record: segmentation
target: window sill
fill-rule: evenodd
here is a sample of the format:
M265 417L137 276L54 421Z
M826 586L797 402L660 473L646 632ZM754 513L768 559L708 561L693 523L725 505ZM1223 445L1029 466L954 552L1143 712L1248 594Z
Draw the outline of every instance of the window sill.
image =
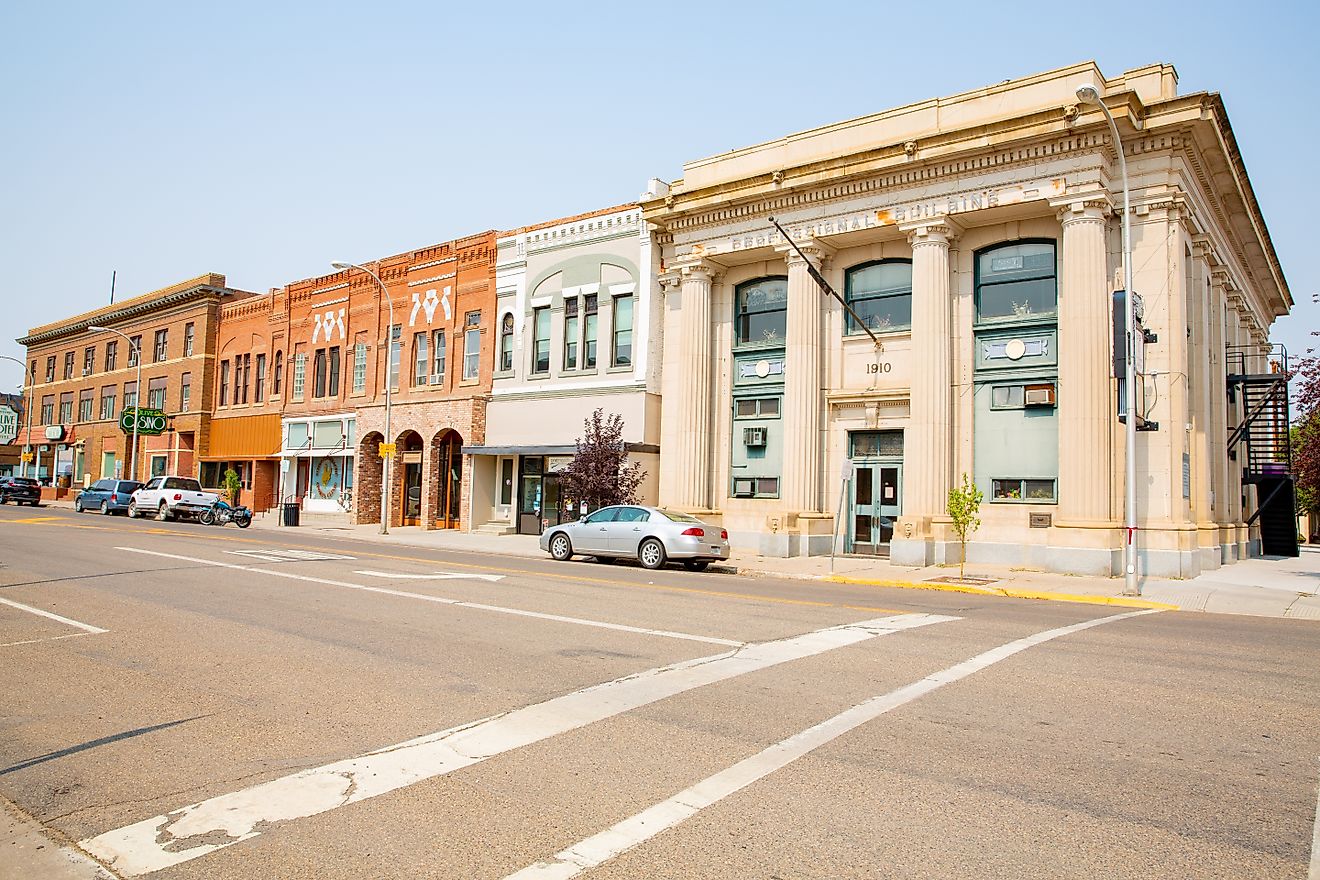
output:
M634 367L631 363L626 365L618 365L607 368L606 373L609 374L630 373L634 371Z
M991 498L988 503L994 504L1015 505L1056 505L1059 503L1057 499L1032 499L1010 498Z
M478 386L482 383L479 377L477 378L468 379L460 381L459 387L473 387Z
M871 330L876 336L884 338L890 337L911 336L911 325L903 325L899 326L891 326L881 329L872 327ZM869 335L862 329L855 329L851 330L845 329L842 337L846 340L857 339L870 339Z

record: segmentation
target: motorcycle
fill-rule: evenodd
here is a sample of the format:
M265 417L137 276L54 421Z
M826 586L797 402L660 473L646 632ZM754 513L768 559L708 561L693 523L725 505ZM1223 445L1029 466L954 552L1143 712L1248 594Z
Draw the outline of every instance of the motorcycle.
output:
M217 500L213 505L201 514L200 522L205 525L223 525L231 521L237 526L244 529L250 527L252 520L252 511L244 506L233 507L222 500Z

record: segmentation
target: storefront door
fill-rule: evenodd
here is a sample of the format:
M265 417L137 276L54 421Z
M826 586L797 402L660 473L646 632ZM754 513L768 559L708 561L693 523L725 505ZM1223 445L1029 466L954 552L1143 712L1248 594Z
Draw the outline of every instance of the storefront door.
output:
M422 465L420 451L416 453L405 453L402 457L403 472L400 505L403 526L415 526L420 522L421 506Z
M901 465L894 463L870 462L856 462L852 484L849 522L851 530L851 553L887 556L895 522L900 512L901 486Z
M439 479L435 528L456 529L461 527L463 462L462 449L462 438L456 433L451 431L440 439L436 448Z

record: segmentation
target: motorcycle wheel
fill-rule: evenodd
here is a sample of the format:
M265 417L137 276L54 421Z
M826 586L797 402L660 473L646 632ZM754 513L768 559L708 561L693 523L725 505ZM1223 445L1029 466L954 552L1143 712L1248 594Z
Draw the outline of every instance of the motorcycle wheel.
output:
M244 529L248 528L252 523L251 516L245 516L241 517L237 517L233 520L238 527Z
M199 517L200 523L204 525L213 525L215 522L215 513L209 509L202 512Z

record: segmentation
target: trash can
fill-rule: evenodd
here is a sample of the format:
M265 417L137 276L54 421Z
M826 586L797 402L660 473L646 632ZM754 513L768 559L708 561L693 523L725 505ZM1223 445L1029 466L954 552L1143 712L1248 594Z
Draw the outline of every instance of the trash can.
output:
M296 502L287 502L282 504L282 511L283 515L282 522L284 526L291 526L295 527L300 525L300 505Z

